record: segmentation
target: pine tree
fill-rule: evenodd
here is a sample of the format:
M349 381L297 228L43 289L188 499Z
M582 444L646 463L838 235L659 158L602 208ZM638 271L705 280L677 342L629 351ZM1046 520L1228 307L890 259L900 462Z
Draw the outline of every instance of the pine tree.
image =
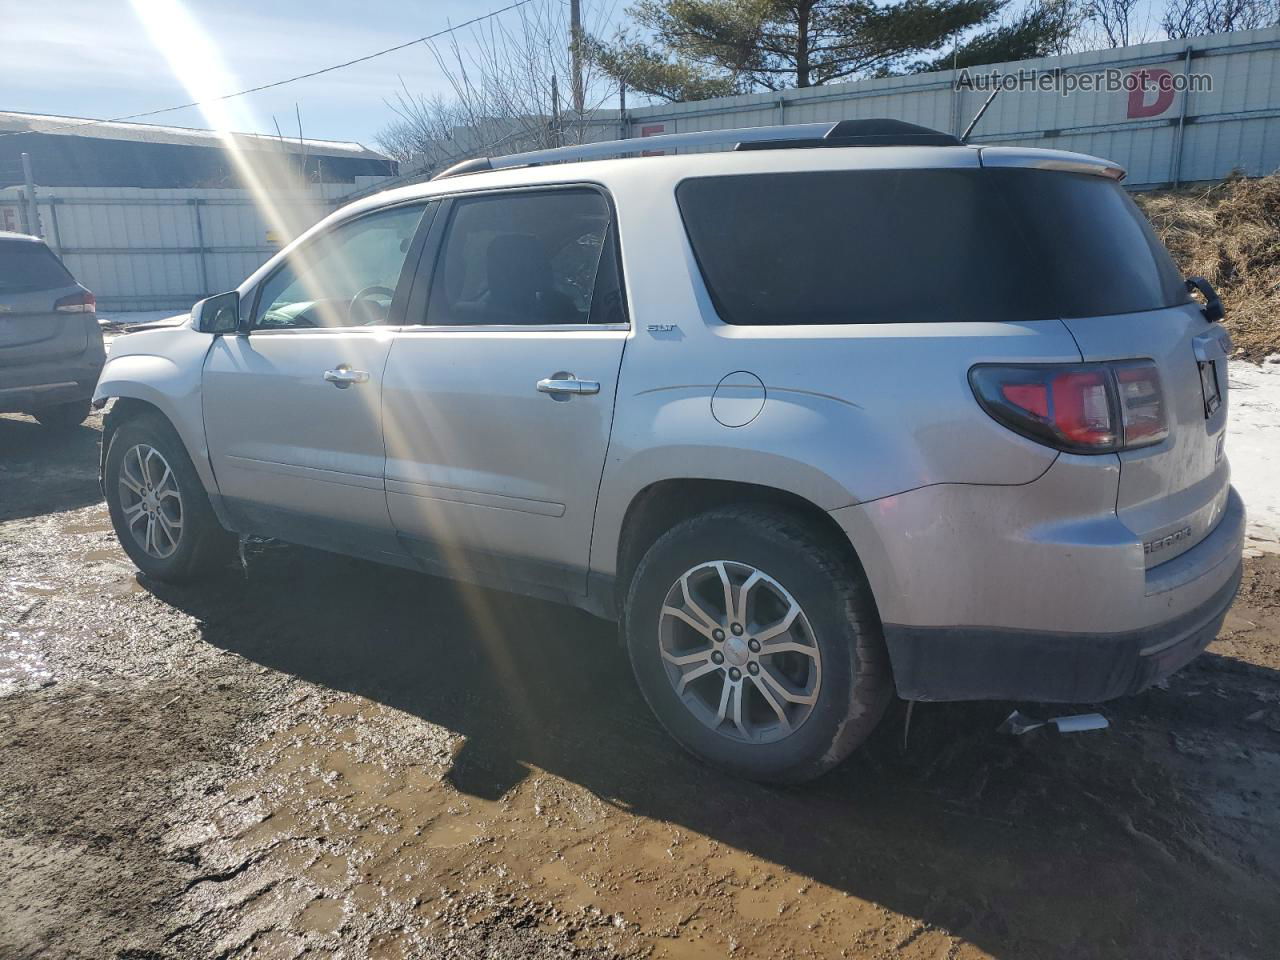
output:
M653 39L648 41L625 36L612 43L590 42L590 52L603 69L635 91L672 101L694 100L737 93L802 87L929 68L932 57L942 61L961 36L993 22L1011 0L907 0L881 5L869 0L639 0L627 12ZM962 45L967 65L1046 53L1061 36L1064 24L1062 17L1025 17L969 37Z

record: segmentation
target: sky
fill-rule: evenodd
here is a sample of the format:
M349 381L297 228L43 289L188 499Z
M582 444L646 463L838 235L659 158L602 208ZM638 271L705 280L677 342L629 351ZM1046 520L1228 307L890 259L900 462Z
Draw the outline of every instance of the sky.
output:
M139 113L276 81L399 44L506 6L512 0L0 0L3 45L0 49L0 109L101 119ZM449 93L449 86L427 46L420 44L374 60L236 100L213 114L190 108L142 121L193 127L220 126L240 131L275 134L277 122L284 136L298 137L298 111L303 133L307 138L353 140L374 147L377 132L395 117L386 102L406 85L413 94ZM619 22L628 0L587 0L589 26ZM198 35L198 42L174 42L174 23ZM1139 7L1150 16L1162 0L1139 0ZM564 3L568 0L531 0L535 3ZM513 11L501 15L506 21L519 15Z
M101 118L138 113L198 99L188 91L201 64L189 60L193 53L222 60L200 74L231 85L225 93L281 79L376 51L506 6L511 0L218 0L159 0L160 9L181 8L201 28L211 47L202 51L167 42L147 29L143 12L158 9L153 0L0 0L3 44L0 56L0 110ZM236 126L249 132L275 133L273 114L285 136L298 136L295 104L300 112L304 137L357 141L372 146L377 130L395 117L384 101L401 89L401 79L415 93L449 92L430 51L422 44L372 61L241 99L231 116ZM195 127L211 125L197 108L140 121Z

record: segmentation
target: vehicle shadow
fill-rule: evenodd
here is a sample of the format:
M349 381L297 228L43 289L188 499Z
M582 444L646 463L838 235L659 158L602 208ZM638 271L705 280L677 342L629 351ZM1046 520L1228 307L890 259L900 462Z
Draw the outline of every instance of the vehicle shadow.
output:
M32 419L13 415L0 415L0 520L13 520L79 508L103 500L98 481L99 431L87 424L68 430L50 430Z
M1107 734L1015 740L993 734L1010 704L919 704L904 753L901 707L853 759L828 777L803 787L771 788L724 777L683 754L653 720L634 685L613 625L564 608L325 554L290 548L266 551L251 560L247 576L227 575L196 589L145 583L158 597L196 617L205 641L271 668L404 710L466 737L448 778L463 792L498 798L536 767L570 781L635 814L677 825L963 938L997 958L1108 956L1260 956L1280 932L1269 881L1208 851L1204 822L1176 766L1165 762L1169 735L1144 712L1174 709L1175 692L1156 691L1107 708L1117 725Z

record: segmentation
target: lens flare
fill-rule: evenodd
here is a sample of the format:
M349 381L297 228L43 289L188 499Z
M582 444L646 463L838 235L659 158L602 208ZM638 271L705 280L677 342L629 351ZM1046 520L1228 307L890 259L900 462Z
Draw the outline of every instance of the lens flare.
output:
M249 191L268 228L287 242L307 229L320 211L319 198L299 203L297 173L288 156L261 149L260 140L250 147L235 131L251 131L260 128L244 98L221 99L241 86L208 33L179 0L130 0L133 8L154 47L193 100L200 103L206 125L218 135L242 187ZM529 705L507 644L508 632L485 592L466 583L479 580L465 552L454 545L468 542L466 523L424 501L421 509L437 543L441 544L458 584L456 589L474 624L474 635L483 645L492 666L502 678L510 696L528 715ZM296 331L298 336L323 335L352 324L350 313L324 294L323 289L354 289L364 284L333 275L351 272L354 266L321 239L316 243L306 241L288 255L296 277L311 291L324 329ZM402 432L435 435L448 449L452 426L427 412L425 418L402 422L391 416L383 424L384 435L396 436ZM379 408L382 398L379 390L358 391L352 399ZM382 422L381 410L374 409L375 420ZM341 353L341 341L334 341L335 353ZM386 338L393 332L384 327Z
M247 101L241 98L219 99L240 87L209 34L179 0L131 0L132 8L158 54L163 57L173 75L186 90L192 101L200 102L205 125L219 137L241 185L250 192L269 229L286 241L301 232L315 217L310 203L284 202L285 190L297 195L297 175L288 156L272 151L248 148L235 131L250 131L258 128Z

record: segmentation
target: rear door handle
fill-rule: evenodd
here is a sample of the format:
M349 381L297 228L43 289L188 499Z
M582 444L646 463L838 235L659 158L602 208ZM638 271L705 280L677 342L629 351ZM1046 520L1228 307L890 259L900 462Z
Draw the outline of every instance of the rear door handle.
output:
M351 385L364 383L369 380L369 373L361 370L354 370L344 364L334 369L325 371L322 378L326 381L332 383L340 389L345 389Z
M570 374L561 372L552 375L552 377L539 380L536 385L537 391L552 395L554 399L567 399L573 395L592 395L600 393L600 382L579 379Z

